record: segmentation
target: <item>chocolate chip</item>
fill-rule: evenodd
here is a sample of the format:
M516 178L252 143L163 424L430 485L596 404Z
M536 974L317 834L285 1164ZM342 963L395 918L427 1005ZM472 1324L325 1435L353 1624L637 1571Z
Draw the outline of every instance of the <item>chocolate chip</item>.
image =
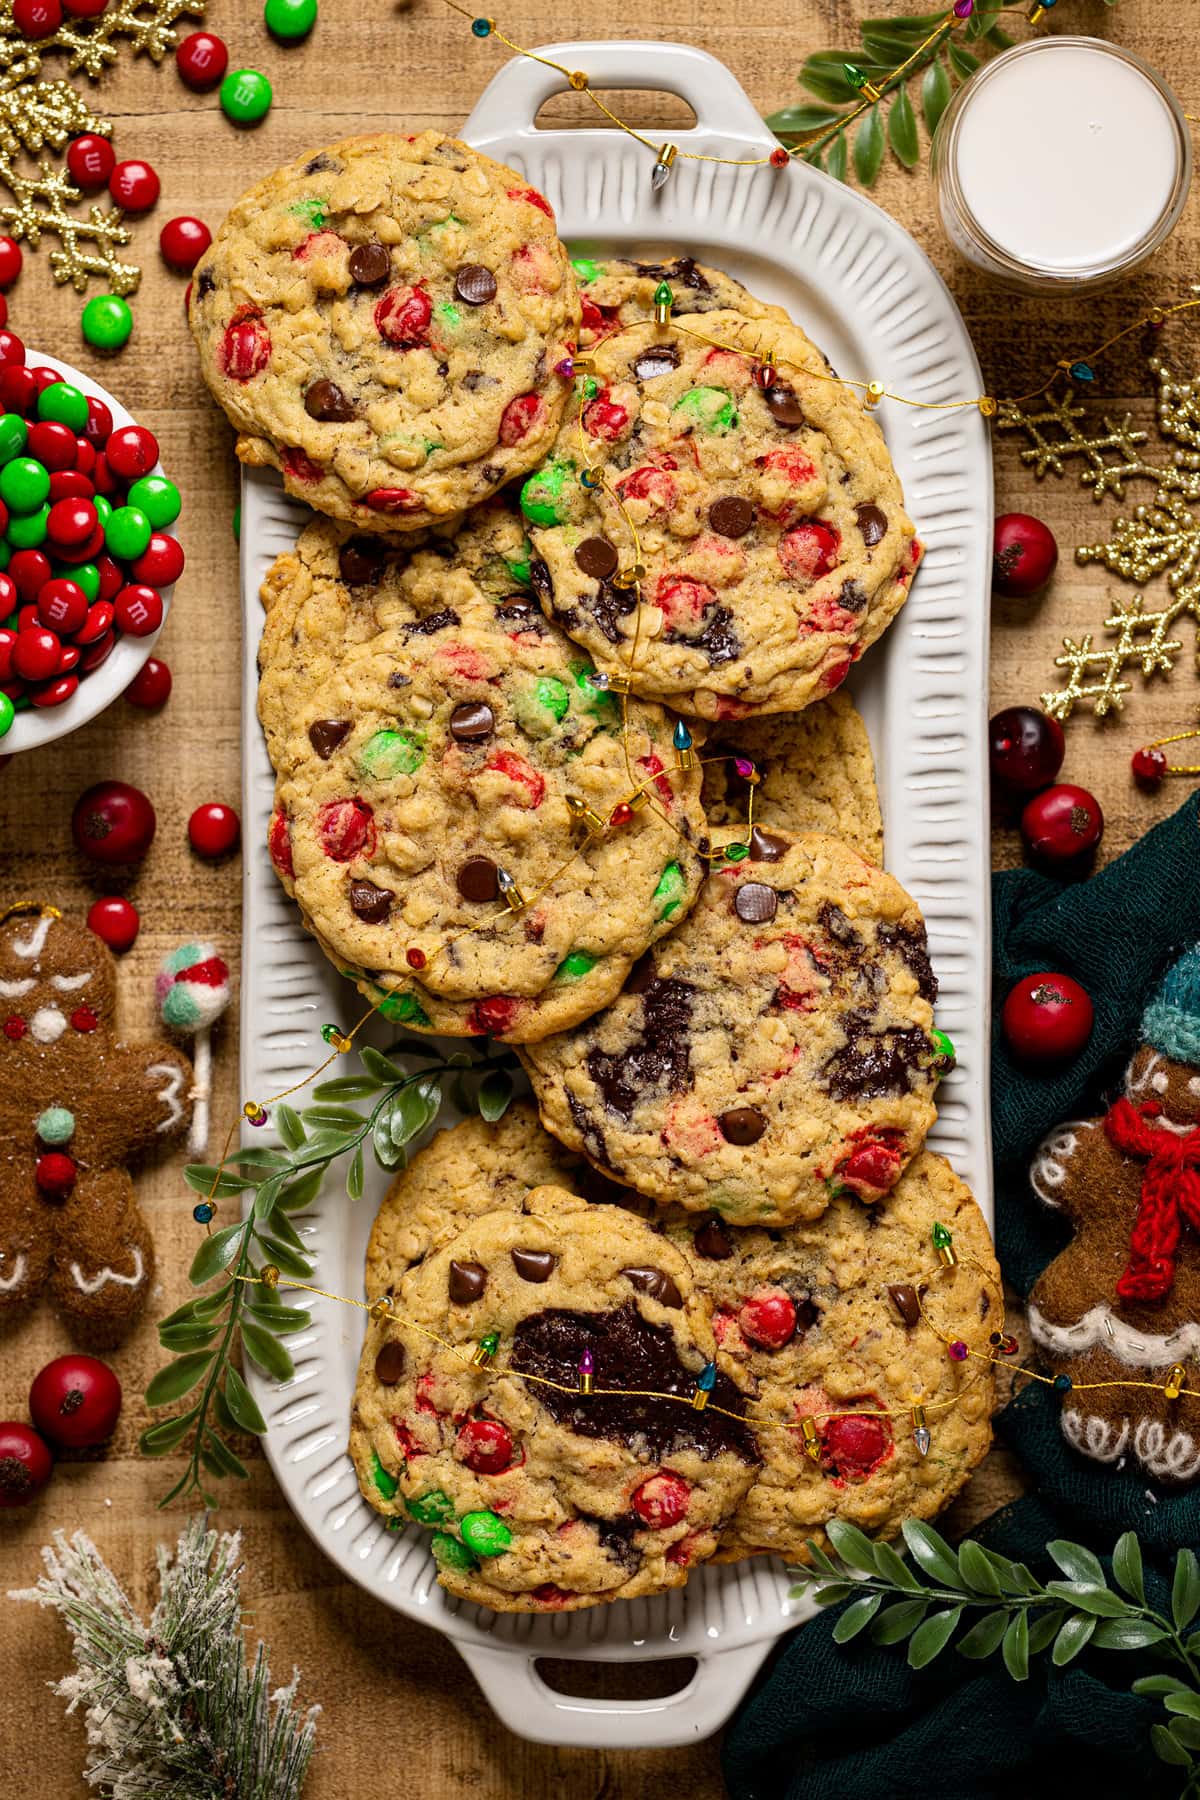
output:
M910 1327L915 1326L920 1320L920 1307L916 1290L913 1286L906 1284L889 1284L888 1294L904 1324Z
M766 1130L766 1121L762 1113L755 1107L747 1106L727 1110L718 1116L718 1125L726 1141L733 1145L741 1147L752 1145L760 1139Z
M484 903L497 899L499 894L498 869L495 863L484 857L472 857L460 866L456 878L459 893L469 902Z
M683 1299L675 1280L665 1271L655 1266L639 1267L623 1267L620 1272L636 1290L654 1299L669 1309L677 1309L683 1307Z
M514 1248L511 1252L511 1258L517 1274L524 1280L532 1283L541 1284L547 1281L558 1260L554 1254L549 1252L523 1248Z
M768 833L756 825L751 831L749 860L759 862L776 862L783 858L789 846L786 841Z
M357 917L365 923L378 924L386 922L389 916L394 895L391 891L377 886L368 881L360 880L350 882L349 895L351 909Z
M389 674L387 684L390 689L397 690L411 685L411 677L398 670L394 670Z
M352 538L342 545L339 551L339 572L343 580L350 586L376 584L382 575L384 564L384 553L381 546L369 539L363 538Z
M838 604L844 609L853 613L860 613L866 608L869 598L867 591L857 579L849 578L843 582L838 595Z
M384 245L376 240L356 247L351 253L349 260L349 269L352 280L360 287L376 287L386 281L390 272L390 253Z
M652 976L642 993L642 1032L622 1051L609 1054L594 1046L587 1054L586 1066L608 1109L628 1122L639 1104L654 1093L681 1093L691 1086L690 1033L694 990L689 982Z
M196 293L198 299L202 299L215 290L216 282L210 267L200 271L196 281Z
M858 505L855 509L856 516L865 546L869 548L880 542L886 534L888 523L886 515L878 506L870 503Z
M734 900L734 907L737 915L743 922L756 924L768 922L776 916L778 900L775 890L761 882L745 882L737 890Z
M343 166L325 152L320 152L311 159L305 166L304 174L314 174L320 172L340 172Z
M536 559L530 563L529 578L530 584L537 598L546 605L552 605L554 595L553 584L549 569L544 560Z
M395 1385L403 1378L406 1362L406 1354L403 1346L398 1340L390 1340L381 1347L376 1358L374 1369L376 1379L385 1386Z
M416 623L404 627L406 637L417 636L432 636L452 626L458 626L461 622L459 614L452 608L446 607Z
M492 271L482 264L467 264L457 271L454 283L454 292L458 299L471 306L481 306L493 300L497 292L497 281Z
M461 380L461 385L467 392L474 392L491 386L498 385L497 379L481 370L477 369L467 370Z
M742 537L749 531L754 521L754 506L741 496L721 496L709 507L708 518L713 531L722 536L733 539Z
M487 1285L487 1271L481 1264L474 1262L463 1262L452 1260L449 1267L448 1290L450 1300L456 1304L466 1304L481 1298Z
M356 418L356 410L342 390L331 380L322 378L310 384L304 392L304 404L306 412L312 419L323 422L346 421Z
M542 614L530 602L522 598L514 598L503 602L497 608L496 617L506 625L522 631L545 629Z
M829 935L845 948L863 949L863 940L843 910L833 902L827 902L819 909L818 916L820 922Z
M662 344L648 347L636 356L631 366L633 374L643 382L665 375L679 366L680 358L678 350L672 344Z
M484 702L464 702L455 707L450 718L450 731L456 741L468 743L481 741L489 737L493 732L495 720L492 708Z
M735 1246L723 1221L716 1215L712 1215L695 1232L693 1242L697 1254L709 1260L726 1260L735 1254Z
M618 554L615 546L604 537L597 536L586 539L579 545L574 554L577 566L586 575L600 581L606 580L615 572L618 565Z
M309 727L308 734L311 745L320 758L327 761L346 738L352 728L349 720L317 720Z
M761 391L763 399L775 422L787 426L797 426L805 423L805 414L795 391L784 382L777 380L771 386Z

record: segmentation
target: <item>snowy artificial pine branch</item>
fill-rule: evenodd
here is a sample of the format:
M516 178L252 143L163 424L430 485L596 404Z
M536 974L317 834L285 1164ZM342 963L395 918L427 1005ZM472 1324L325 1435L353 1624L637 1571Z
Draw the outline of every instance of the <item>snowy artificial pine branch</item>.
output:
M161 1594L146 1627L87 1535L58 1533L42 1553L47 1572L34 1588L9 1594L59 1611L72 1636L76 1671L51 1686L70 1712L82 1711L89 1744L85 1778L115 1800L295 1800L301 1791L314 1745L318 1707L301 1713L296 1706L298 1671L287 1685L272 1692L270 1670L261 1643L248 1662L240 1600L240 1535L210 1531L202 1515L188 1522L173 1554L162 1544L156 1553Z

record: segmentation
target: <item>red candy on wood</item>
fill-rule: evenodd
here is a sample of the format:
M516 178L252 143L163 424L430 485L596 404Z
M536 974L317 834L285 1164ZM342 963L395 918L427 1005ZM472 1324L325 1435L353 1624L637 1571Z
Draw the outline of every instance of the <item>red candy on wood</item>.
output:
M202 31L193 33L181 40L175 51L177 68L181 78L193 91L204 92L216 87L223 78L228 67L229 53L222 39L214 34Z
M114 896L97 899L89 909L86 921L89 930L116 954L123 954L133 947L140 928L140 917L132 903L122 897Z
M72 832L77 849L98 861L114 864L136 861L146 854L155 834L156 818L152 804L142 791L122 781L103 781L88 789L77 802L72 815Z
M1002 710L989 721L989 759L992 776L1006 790L1017 793L1033 793L1053 782L1063 762L1065 742L1061 724L1036 708L1017 706Z
M143 709L153 710L162 706L169 697L172 686L172 677L168 665L159 658L149 657L125 691L125 700Z
M1009 1048L1018 1060L1032 1064L1061 1063L1078 1054L1087 1042L1093 1028L1093 1006L1084 988L1070 977L1044 971L1024 978L1013 987L1003 1004L1002 1027Z
M994 533L993 589L1006 598L1027 598L1034 596L1046 586L1054 572L1058 557L1057 542L1047 526L1030 514L1010 513L996 518Z
M64 1355L47 1364L35 1377L29 1393L29 1409L34 1424L44 1437L60 1448L92 1448L109 1440L116 1425L122 1406L121 1384L112 1369L98 1358L78 1353Z
M200 220L189 216L179 216L167 222L160 233L160 249L164 260L171 269L181 273L190 273L212 243L212 235L208 227Z
M240 823L237 812L227 804L214 802L203 805L194 810L188 821L188 836L192 848L199 856L215 860L228 854L236 848L240 837Z
M128 159L115 165L109 180L109 190L115 203L127 212L140 213L150 210L159 199L160 183L158 175L148 163L139 159Z
M43 1491L50 1479L53 1469L51 1452L44 1440L29 1426L20 1422L0 1422L0 1508L10 1509L28 1504Z
M97 191L107 185L116 165L115 151L108 139L93 133L84 133L72 140L68 148L66 157L69 173L78 187L85 192Z
M1037 795L1026 805L1021 818L1021 833L1031 857L1046 866L1059 867L1077 864L1094 850L1101 838L1104 826L1103 813L1095 797L1083 788L1069 784L1058 784Z

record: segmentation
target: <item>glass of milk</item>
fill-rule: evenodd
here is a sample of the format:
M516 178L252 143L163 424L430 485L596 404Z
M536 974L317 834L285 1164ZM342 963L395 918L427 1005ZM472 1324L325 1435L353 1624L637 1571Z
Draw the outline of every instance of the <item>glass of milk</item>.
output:
M1157 249L1175 226L1187 198L1192 168L1191 136L1179 103L1161 76L1134 53L1102 40L1050 35L1018 45L985 64L957 93L937 126L931 162L938 206L947 237L966 260L1009 286L1043 294L1101 286L1137 268Z

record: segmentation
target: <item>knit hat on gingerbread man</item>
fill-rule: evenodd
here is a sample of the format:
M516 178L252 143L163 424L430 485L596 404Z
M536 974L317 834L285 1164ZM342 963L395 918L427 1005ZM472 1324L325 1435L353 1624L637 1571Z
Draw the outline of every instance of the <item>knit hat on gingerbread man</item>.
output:
M116 967L108 950L81 924L64 920L54 908L21 907L0 918L0 1310L30 1304L47 1288L58 1309L95 1345L112 1343L124 1333L143 1308L155 1268L151 1239L126 1164L183 1133L190 1109L191 1065L168 1044L124 1045L115 1038Z
M1117 1462L1132 1454L1159 1481L1187 1484L1200 1476L1200 1401L1180 1389L1200 1389L1200 945L1187 951L1172 967L1143 1013L1140 1044L1125 1072L1124 1091L1101 1118L1065 1123L1041 1145L1030 1172L1034 1189L1046 1203L1064 1212L1076 1227L1073 1241L1043 1273L1030 1295L1029 1321L1035 1340L1065 1389L1061 1429L1075 1448L1103 1462Z

